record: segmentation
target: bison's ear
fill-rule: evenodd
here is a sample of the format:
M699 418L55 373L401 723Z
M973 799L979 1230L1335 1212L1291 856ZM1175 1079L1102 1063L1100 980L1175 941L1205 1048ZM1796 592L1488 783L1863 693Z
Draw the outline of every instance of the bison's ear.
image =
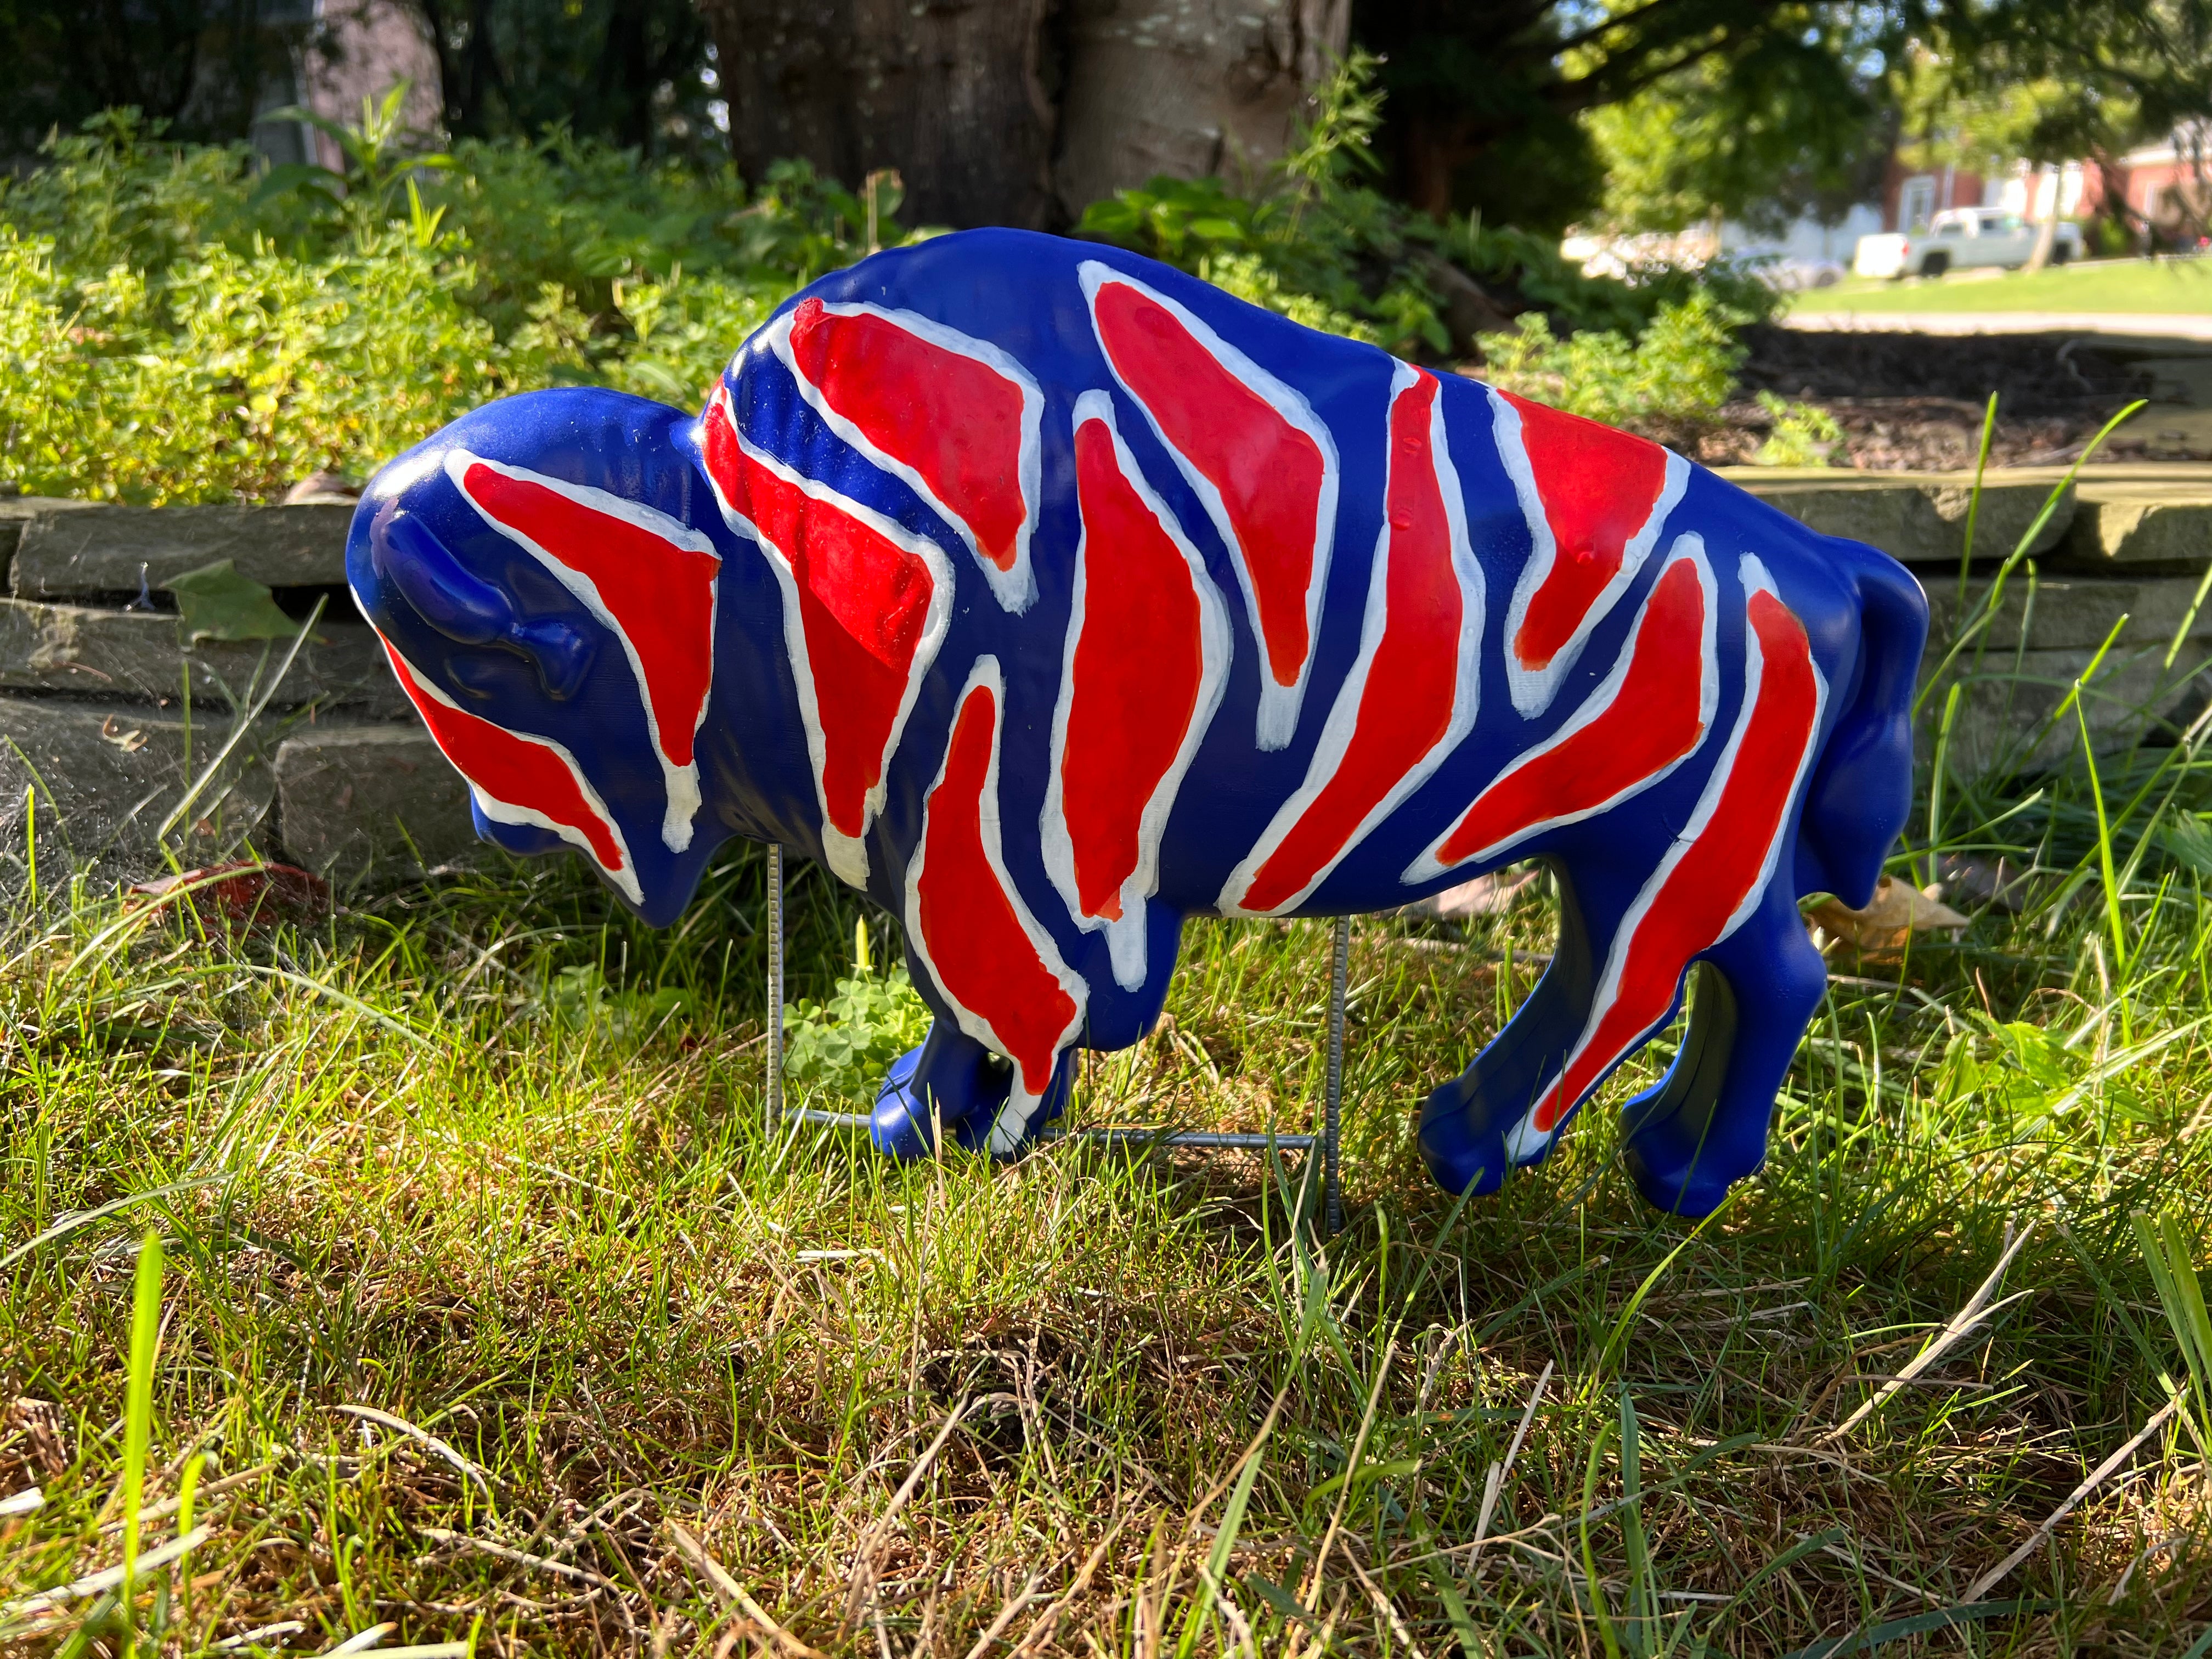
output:
M470 573L419 517L402 513L379 513L371 528L373 564L410 608L435 631L457 643L507 650L533 665L548 697L563 702L579 690L595 652L592 640L559 618L521 619L507 594Z

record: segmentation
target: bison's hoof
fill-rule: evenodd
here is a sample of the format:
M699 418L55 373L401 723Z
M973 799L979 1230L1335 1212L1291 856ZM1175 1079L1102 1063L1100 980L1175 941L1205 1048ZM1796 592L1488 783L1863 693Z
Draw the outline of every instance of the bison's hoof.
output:
M1487 1194L1498 1191L1510 1161L1502 1130L1490 1126L1480 1105L1465 1101L1456 1080L1436 1090L1424 1103L1419 1135L1419 1150L1432 1176L1448 1193Z
M904 1160L927 1159L935 1150L933 1130L940 1128L967 1151L986 1151L993 1124L1007 1094L1011 1071L1003 1062L963 1038L940 1039L933 1030L931 1041L899 1056L887 1070L871 1116L871 1141L879 1151Z
M1654 1207L1692 1218L1702 1218L1720 1206L1734 1182L1715 1166L1721 1161L1717 1150L1691 1141L1672 1121L1633 1132L1624 1145L1624 1162L1641 1196Z

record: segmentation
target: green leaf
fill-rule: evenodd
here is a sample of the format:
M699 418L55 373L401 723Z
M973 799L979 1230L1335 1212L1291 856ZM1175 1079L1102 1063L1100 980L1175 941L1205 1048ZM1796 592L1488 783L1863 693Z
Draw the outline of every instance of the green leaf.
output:
M237 572L233 560L226 558L176 576L163 586L178 599L180 618L179 631L187 647L205 639L230 641L290 638L299 631L299 625L275 605L269 588Z

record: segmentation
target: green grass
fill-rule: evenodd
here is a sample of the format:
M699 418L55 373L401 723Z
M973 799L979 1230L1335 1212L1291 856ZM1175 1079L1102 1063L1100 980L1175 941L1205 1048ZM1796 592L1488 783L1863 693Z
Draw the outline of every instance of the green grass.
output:
M2026 777L1961 775L1948 739L1897 868L1923 881L1938 850L2015 860L2033 899L1890 958L1844 956L1779 1105L1771 1166L1701 1229L1640 1206L1601 1101L1550 1163L1462 1206L1427 1182L1411 1141L1415 1103L1488 1038L1532 981L1556 914L1541 882L1511 914L1463 926L1368 917L1354 931L1345 1234L1318 1241L1296 1166L1056 1144L1018 1163L884 1164L844 1134L762 1121L762 857L732 855L677 929L639 929L566 862L505 868L362 903L320 927L228 941L177 904L129 911L78 886L20 902L0 953L0 1502L39 1486L0 1519L0 1653L322 1652L384 1626L384 1644L461 1653L1412 1655L2204 1654L2212 1578L2201 1271L2212 1206L2212 763L2202 735ZM1164 1034L1086 1070L1080 1119L1300 1127L1319 1085L1328 925L1194 923ZM859 900L810 869L792 884L793 997L823 998L852 969ZM129 1626L113 1583L64 1601L27 1599L119 1564L138 1437L146 1446ZM2003 650L1967 637L1960 667L2001 681ZM1664 1040L1606 1091L1617 1100L1666 1060ZM150 1229L167 1270L134 1265Z
M1969 272L1933 280L1909 279L1900 282L1850 277L1830 288L1804 291L1791 297L1790 309L1802 313L2036 312L2201 315L2212 309L2212 259L2072 264L2038 273L2008 272L1993 277Z

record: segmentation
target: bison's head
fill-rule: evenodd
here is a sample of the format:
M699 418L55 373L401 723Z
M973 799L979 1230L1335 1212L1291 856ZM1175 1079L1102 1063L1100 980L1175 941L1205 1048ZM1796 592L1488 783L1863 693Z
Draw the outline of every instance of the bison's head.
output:
M720 520L680 436L690 417L663 405L600 390L541 392L495 403L461 418L385 468L367 489L349 538L349 580L359 606L382 638L395 672L444 752L469 781L478 834L519 854L573 845L647 921L666 923L683 906L718 835L705 815L695 739L711 696L720 551L707 526Z

